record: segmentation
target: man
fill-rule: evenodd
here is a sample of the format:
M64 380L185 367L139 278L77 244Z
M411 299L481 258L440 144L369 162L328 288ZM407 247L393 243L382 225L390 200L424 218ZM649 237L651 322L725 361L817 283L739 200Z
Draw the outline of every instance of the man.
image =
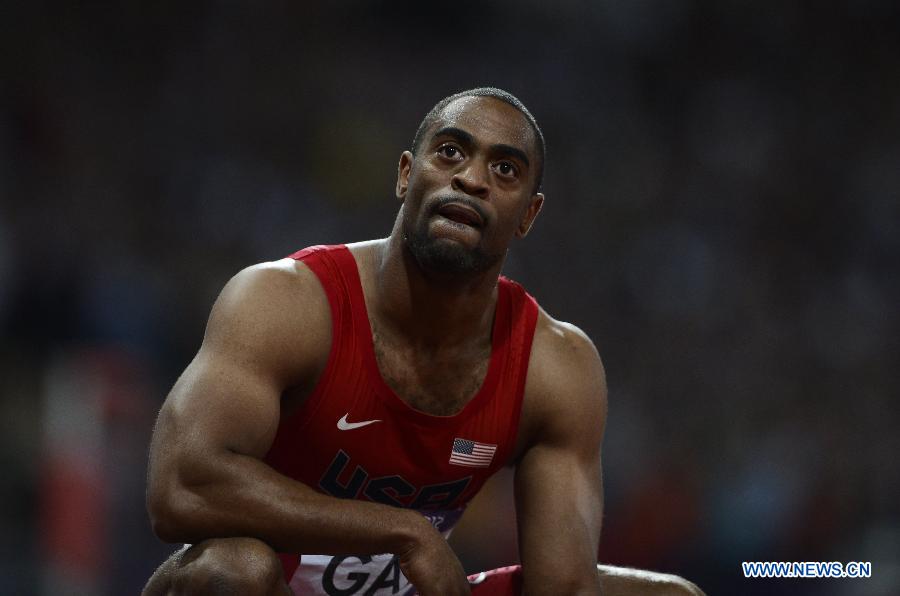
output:
M400 156L396 193L401 205L390 237L381 240L303 250L289 258L248 268L228 282L212 310L202 347L162 406L151 447L148 506L155 532L164 540L192 544L173 555L152 577L144 593L337 594L394 594L453 595L520 582L527 594L565 594L630 593L692 593L693 587L679 578L596 568L602 506L600 450L607 409L604 370L593 344L578 328L552 319L517 284L499 276L511 239L526 236L542 206L543 137L533 117L515 97L497 89L481 87L440 101L422 122L411 149ZM502 465L513 465L522 567L478 578L471 587L445 537L486 478Z

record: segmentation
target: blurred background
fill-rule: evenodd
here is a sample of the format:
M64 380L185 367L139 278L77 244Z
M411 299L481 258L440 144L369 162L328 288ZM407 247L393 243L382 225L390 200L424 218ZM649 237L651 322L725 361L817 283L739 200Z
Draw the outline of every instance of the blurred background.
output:
M603 562L681 573L712 594L900 594L900 345L900 8L889 0L760 3L751 1L459 2L429 12L410 4L355 0L333 7L280 3L5 3L0 20L0 384L1 520L0 592L7 594L134 594L172 548L153 537L142 505L147 449L154 417L167 392L199 345L209 308L223 284L242 267L314 244L346 242L387 235L398 206L393 196L397 159L436 100L464 88L493 84L517 94L536 116L547 138L546 205L532 234L510 252L505 273L523 283L552 315L579 325L594 338L608 370L610 413L603 453L606 503L600 558ZM469 572L516 560L509 475L503 474L474 506L454 542ZM742 580L740 562L754 560L872 562L872 580Z

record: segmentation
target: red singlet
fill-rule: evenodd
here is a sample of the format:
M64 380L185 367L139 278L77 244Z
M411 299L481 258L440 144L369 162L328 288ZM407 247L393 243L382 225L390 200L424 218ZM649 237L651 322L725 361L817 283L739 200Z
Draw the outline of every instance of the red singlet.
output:
M301 408L282 422L265 461L279 472L334 497L366 500L419 510L447 537L469 502L491 474L508 463L515 443L528 363L538 310L535 300L516 283L501 276L493 325L491 358L482 387L457 415L435 416L413 409L394 393L380 375L374 353L372 336L356 261L345 245L310 247L291 256L304 262L318 277L328 298L332 322L332 343L328 362L315 388ZM360 595L405 593L412 590L392 555L359 556L281 555L287 580L297 594Z

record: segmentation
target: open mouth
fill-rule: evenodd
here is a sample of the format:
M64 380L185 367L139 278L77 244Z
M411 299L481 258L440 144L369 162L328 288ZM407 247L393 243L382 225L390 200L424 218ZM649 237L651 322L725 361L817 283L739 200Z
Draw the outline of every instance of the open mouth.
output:
M439 208L438 214L451 221L464 225L476 228L481 228L484 223L480 214L475 210L458 203L449 203Z

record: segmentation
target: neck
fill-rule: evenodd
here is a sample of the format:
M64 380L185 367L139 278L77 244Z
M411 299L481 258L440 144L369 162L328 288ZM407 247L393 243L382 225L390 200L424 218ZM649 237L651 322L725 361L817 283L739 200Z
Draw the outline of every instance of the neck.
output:
M497 296L497 282L503 261L486 271L473 274L446 274L423 270L404 242L401 226L395 225L390 237L384 241L376 252L375 267L375 317L379 324L407 339L421 349L436 349L455 346L490 335Z

